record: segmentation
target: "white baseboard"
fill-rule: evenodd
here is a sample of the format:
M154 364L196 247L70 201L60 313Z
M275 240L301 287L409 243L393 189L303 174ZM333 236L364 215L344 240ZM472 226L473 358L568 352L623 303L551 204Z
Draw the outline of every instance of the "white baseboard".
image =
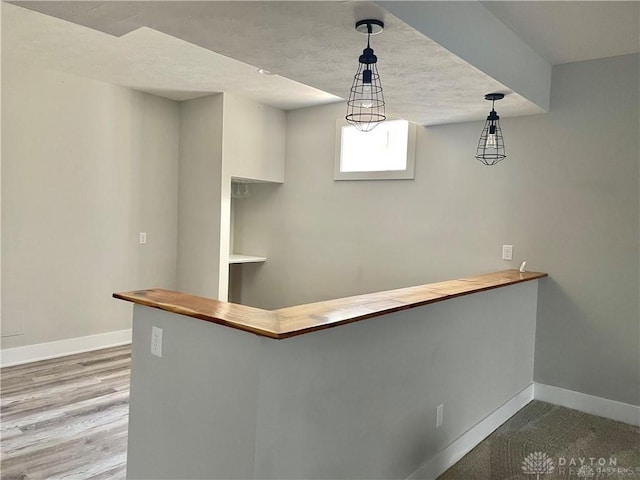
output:
M457 462L490 434L531 401L534 397L534 385L531 384L489 415L428 461L420 468L405 480L434 480Z
M5 367L59 357L74 354L131 343L132 329L126 329L106 333L62 340L58 341L5 349L0 350L0 366Z
M562 388L539 383L534 383L534 399L580 411L586 413L619 421L636 426L640 426L640 406L637 406L573 391Z
M434 480L452 466L477 445L522 408L534 399L595 415L619 421L633 425L640 426L640 407L633 405L581 393L561 388L538 383L534 382L465 433L443 450L434 456L419 469L405 480Z

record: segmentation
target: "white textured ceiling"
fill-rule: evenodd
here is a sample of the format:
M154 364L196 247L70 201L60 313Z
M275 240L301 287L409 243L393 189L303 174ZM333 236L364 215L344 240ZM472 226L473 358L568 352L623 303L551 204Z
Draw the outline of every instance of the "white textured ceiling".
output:
M640 52L640 2L636 1L487 1L481 3L544 58L553 65Z
M492 90L510 93L499 105L502 116L540 113L543 109L469 64L425 36L376 5L368 2L261 2L50 1L15 2L30 10L3 3L3 61L10 59L29 62L179 100L224 91L235 93L285 110L337 101L346 96L365 38L353 31L354 20L370 17L386 21L385 33L373 38L388 105L388 114L426 125L482 119L488 107L481 97ZM490 12L550 63L556 64L636 52L640 51L640 2L511 1L482 3ZM267 77L256 73L259 66L280 74ZM420 2L426 7L416 10L421 15L429 15L428 2Z
M358 57L365 45L365 37L354 31L354 20L370 16L384 19L386 30L372 39L384 88L388 115L405 118L426 125L483 119L489 109L483 94L495 91L510 93L509 89L380 8L367 2L100 2L72 2L44 1L17 4L69 21L44 19L7 7L13 30L9 35L11 46L25 55L34 55L38 61L83 75L178 99L192 97L206 92L233 91L285 109L315 105L347 96ZM511 93L499 105L502 116L542 113L542 109L517 93ZM266 68L280 76L258 78L272 83L255 83L255 67ZM290 83L278 83L281 76L318 90L304 92ZM244 63L247 69L230 70L223 57ZM256 89L268 98L257 98ZM68 22L91 27L86 29ZM336 96L323 96L322 91Z
M3 60L35 64L95 79L144 91L175 100L185 100L217 92L229 92L284 109L290 109L339 101L339 97L279 76L267 76L259 74L257 68L148 28L141 28L121 37L118 37L3 2L2 9L2 48Z

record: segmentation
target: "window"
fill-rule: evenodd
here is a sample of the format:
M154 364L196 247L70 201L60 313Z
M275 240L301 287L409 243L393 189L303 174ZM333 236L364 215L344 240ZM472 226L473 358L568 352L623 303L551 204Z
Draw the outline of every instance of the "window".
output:
M373 130L369 132L361 132L353 126L345 124L344 121L338 121L336 131L336 152L334 176L335 180L414 179L415 141L416 126L405 120L390 120L379 125Z

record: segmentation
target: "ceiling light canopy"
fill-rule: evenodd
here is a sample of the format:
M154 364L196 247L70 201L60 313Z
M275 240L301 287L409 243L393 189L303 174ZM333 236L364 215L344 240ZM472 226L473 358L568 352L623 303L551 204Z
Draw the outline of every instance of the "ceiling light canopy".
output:
M495 101L505 98L503 93L491 93L484 96L485 100L492 101L492 109L488 116L484 127L480 137L475 158L487 166L491 166L496 164L506 158L504 142L499 122L499 117L494 108Z
M377 58L370 46L370 36L382 32L384 24L381 20L367 19L356 22L355 27L357 31L367 35L367 45L359 59L359 65L353 80L347 105L346 120L361 131L370 131L386 119L384 96L377 68Z

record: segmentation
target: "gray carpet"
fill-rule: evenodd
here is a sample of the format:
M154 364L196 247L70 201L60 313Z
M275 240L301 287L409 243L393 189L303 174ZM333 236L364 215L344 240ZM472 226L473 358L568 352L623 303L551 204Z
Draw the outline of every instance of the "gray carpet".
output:
M640 480L640 428L615 421L538 401L533 401L516 414L441 476L438 480L548 480L566 479L581 480Z

